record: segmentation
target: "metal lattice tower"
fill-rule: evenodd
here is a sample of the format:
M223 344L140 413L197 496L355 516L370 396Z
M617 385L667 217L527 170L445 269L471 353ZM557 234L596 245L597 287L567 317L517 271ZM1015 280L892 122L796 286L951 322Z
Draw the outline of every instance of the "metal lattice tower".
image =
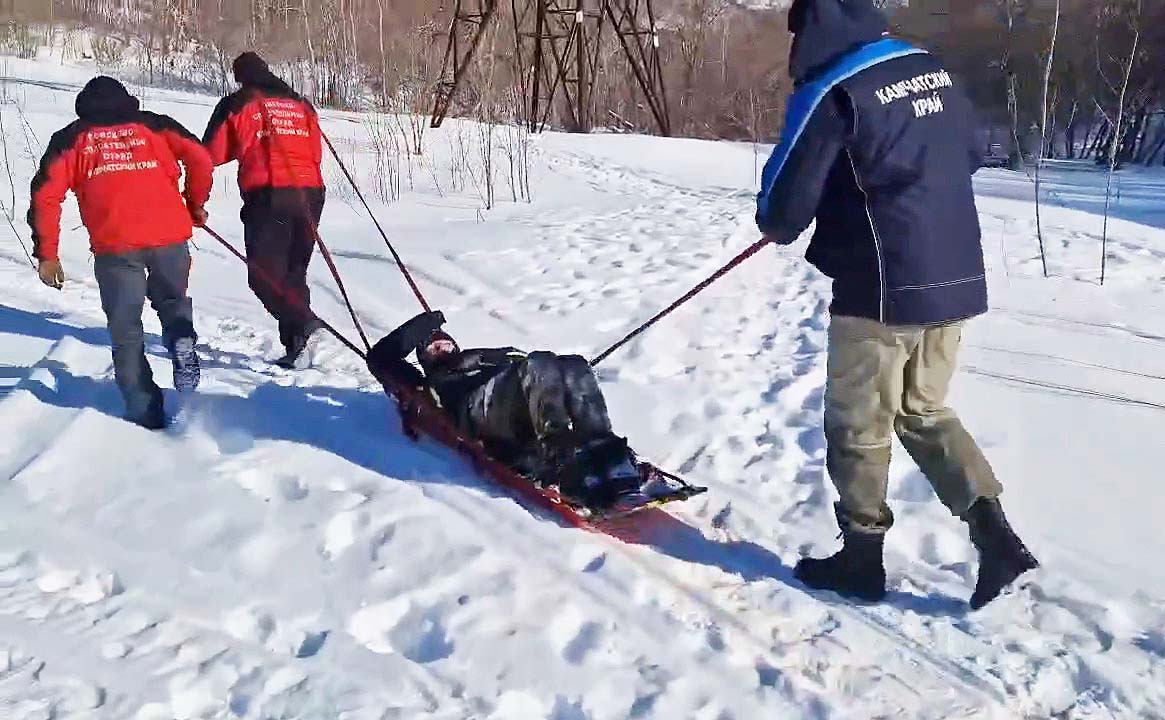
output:
M462 84L466 73L486 30L497 11L497 0L457 0L448 35L441 76L436 85L432 122L434 128L439 127L446 116L458 87Z
M522 100L525 120L534 132L543 129L557 98L561 101L570 131L589 132L594 124L593 86L599 70L602 36L608 27L613 31L661 134L670 135L671 125L659 54L659 45L652 0L509 0L514 70ZM504 12L501 0L455 0L441 77L437 85L432 121L433 127L439 127L449 110L456 93L466 85L470 65L491 22Z

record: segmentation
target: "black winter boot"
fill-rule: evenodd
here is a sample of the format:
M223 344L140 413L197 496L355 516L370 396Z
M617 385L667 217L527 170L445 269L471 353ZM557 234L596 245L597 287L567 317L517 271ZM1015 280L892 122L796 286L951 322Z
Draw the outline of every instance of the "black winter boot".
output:
M968 524L971 540L980 553L980 567L976 586L970 601L971 608L977 610L993 600L1009 585L1025 572L1037 568L1039 564L1008 523L999 500L995 498L979 498L963 517Z
M563 467L559 485L560 492L572 500L593 510L607 510L616 505L620 500L639 492L643 479L634 454L628 446L625 438L612 435L605 435L585 441Z
M309 368L315 360L316 351L323 336L322 326L317 322L308 324L301 333L296 334L284 339L286 354L281 358L275 361L276 365L284 369L303 370Z
M171 353L173 368L173 380L175 389L181 393L190 393L197 389L200 381L200 364L193 337L187 336L176 340L171 349Z
M156 397L151 401L145 413L137 417L129 417L128 419L138 425L149 430L163 430L167 428L169 423L164 410L163 400L160 391Z
M804 558L799 561L794 572L796 578L809 587L818 590L830 590L844 596L872 602L883 600L886 594L886 580L883 559L884 533L866 533L850 530L844 532L843 548L832 556L820 559Z

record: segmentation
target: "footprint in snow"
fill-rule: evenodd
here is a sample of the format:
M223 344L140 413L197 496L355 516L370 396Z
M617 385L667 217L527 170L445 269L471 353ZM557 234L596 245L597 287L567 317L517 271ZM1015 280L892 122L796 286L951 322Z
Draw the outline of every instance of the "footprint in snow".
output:
M454 649L454 643L449 638L438 609L414 605L408 597L400 597L384 602L366 606L352 615L347 628L350 635L372 652L379 654L399 654L416 663L430 663L449 657Z

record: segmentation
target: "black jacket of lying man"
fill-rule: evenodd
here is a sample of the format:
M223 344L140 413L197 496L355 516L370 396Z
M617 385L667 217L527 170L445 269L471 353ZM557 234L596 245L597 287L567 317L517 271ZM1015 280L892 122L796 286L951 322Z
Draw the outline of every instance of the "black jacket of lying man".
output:
M593 371L585 357L540 351L528 353L512 347L462 349L444 329L445 319L440 310L419 314L378 342L367 357L371 373L389 389L394 382L433 393L439 405L465 433L482 441L492 456L544 484L559 486L560 492L590 508L612 504L621 494L638 490L641 478L634 457L624 439L614 436L604 399ZM405 359L415 351L421 371Z

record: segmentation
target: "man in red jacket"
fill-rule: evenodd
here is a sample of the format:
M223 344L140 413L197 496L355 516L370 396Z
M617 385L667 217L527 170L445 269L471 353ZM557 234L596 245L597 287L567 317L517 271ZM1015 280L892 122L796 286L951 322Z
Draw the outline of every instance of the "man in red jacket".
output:
M280 339L287 353L278 363L283 366L302 368L309 364L319 325L310 308L307 272L324 203L324 187L321 169L321 132L314 107L273 74L266 63L255 53L247 51L234 60L233 72L242 89L224 98L215 109L202 140L216 166L238 160L238 180L243 197L242 220L244 224L250 288L279 325Z
M148 296L162 323L164 341L173 361L174 387L184 393L196 389L200 374L191 302L187 290L191 262L187 245L195 224L202 225L208 216L203 208L210 195L213 165L198 140L171 117L140 111L138 102L117 79L99 76L88 83L76 98L77 120L53 135L31 186L31 206L28 213L41 281L60 290L65 278L58 254L62 202L70 190L77 196L82 220L89 233L97 281L111 336L115 378L125 400L128 419L154 430L166 426L162 392L155 383L144 353L143 304ZM186 171L185 192L179 190L182 163Z

